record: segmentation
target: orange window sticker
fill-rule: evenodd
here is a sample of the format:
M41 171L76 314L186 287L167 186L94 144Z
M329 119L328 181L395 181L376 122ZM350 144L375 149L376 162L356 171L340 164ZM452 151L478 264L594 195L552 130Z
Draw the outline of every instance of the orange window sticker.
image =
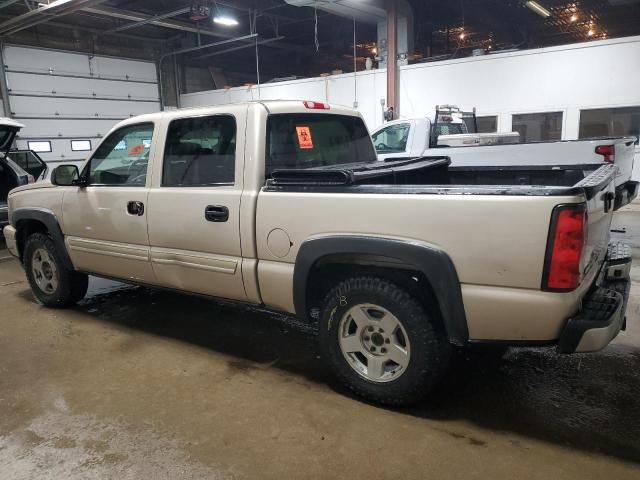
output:
M128 152L128 156L135 156L140 155L144 152L145 146L144 148L144 144L136 144L129 148Z
M298 139L299 147L301 149L313 149L313 143L311 134L309 126L296 126L296 130Z

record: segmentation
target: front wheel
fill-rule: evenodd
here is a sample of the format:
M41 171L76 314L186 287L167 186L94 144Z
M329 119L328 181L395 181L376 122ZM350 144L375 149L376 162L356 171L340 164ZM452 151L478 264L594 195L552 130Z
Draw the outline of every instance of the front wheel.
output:
M67 307L82 299L86 294L88 286L88 276L68 269L64 265L52 239L43 233L36 233L29 236L26 242L24 250L24 265L27 277L33 293L39 302L49 307Z
M323 303L319 328L321 350L339 380L358 395L375 402L397 406L416 402L429 392L446 369L450 355L450 346L440 324L433 314L428 313L420 302L400 287L381 278L371 277L358 277L343 281L328 293Z

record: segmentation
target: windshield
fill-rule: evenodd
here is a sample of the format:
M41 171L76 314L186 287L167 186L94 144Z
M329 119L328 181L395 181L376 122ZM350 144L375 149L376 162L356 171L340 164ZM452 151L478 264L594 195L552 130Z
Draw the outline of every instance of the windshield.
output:
M358 117L332 114L308 114L276 114L268 117L267 127L266 173L268 177L275 169L301 169L319 167L328 167L353 163L365 163L378 161L370 137L362 119Z
M372 136L375 149L379 153L386 153L405 152L410 129L410 124L406 123L389 126L377 132Z

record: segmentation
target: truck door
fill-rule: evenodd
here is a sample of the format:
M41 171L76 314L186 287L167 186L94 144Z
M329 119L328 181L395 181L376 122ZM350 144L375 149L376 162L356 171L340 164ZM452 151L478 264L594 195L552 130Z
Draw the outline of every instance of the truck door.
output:
M114 131L103 141L84 168L81 175L87 181L87 186L67 189L64 194L63 205L63 216L65 239L71 259L78 270L153 284L154 277L149 258L149 246L147 230L147 205L149 173L149 160L154 133L154 122L145 122L126 125Z
M161 171L154 179L154 187L149 194L149 236L151 248L151 260L158 283L168 287L220 297L244 300L246 295L242 279L240 231L240 202L243 184L244 138L245 107L229 107L229 113L174 118L168 122L162 159L156 164L161 165Z

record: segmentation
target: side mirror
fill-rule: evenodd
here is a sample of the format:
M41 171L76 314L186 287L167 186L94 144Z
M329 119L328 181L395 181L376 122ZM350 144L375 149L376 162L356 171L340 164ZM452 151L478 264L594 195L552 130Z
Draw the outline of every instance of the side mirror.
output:
M51 174L51 183L55 185L62 186L81 186L80 178L79 173L77 166L73 165L60 165L53 170Z

